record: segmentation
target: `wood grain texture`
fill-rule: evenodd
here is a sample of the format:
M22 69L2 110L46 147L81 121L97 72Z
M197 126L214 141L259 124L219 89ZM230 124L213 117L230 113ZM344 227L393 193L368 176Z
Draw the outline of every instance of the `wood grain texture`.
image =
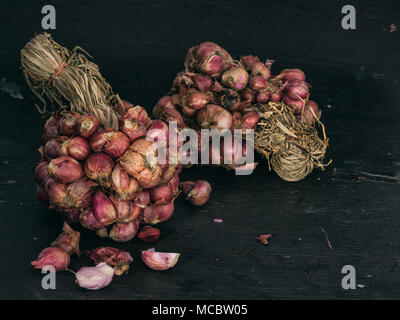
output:
M182 179L201 178L209 180L214 190L209 205L195 209L179 197L173 219L160 225L162 237L154 246L159 250L182 252L181 259L175 268L167 272L153 272L141 263L139 251L151 247L136 240L116 246L133 252L135 262L128 276L118 278L107 288L98 292L89 292L78 289L71 274L67 272L57 275L57 290L41 290L41 273L30 268L29 262L60 233L62 224L55 213L43 208L36 200L33 170L38 160L39 137L43 123L33 106L36 100L25 84L19 68L19 51L35 32L41 32L41 7L48 2L2 1L0 13L0 77L20 85L24 100L15 99L0 90L0 103L3 113L0 119L0 209L2 220L0 227L0 298L35 299L363 299L400 299L400 268L399 264L400 206L398 180L368 176L360 172L396 177L400 170L399 122L400 118L400 53L399 30L388 33L390 23L400 25L398 1L374 1L353 2L357 11L357 30L345 31L340 26L342 1L295 1L170 1L150 1L87 1L53 2L57 10L57 28L53 33L55 40L66 46L80 45L93 55L103 74L121 96L150 110L155 103L169 88L175 74L182 69L184 56L190 46L207 40L219 43L235 57L250 53L277 60L272 72L289 67L303 68L312 84L311 97L320 104L330 140L328 155L335 162L324 172L316 172L300 183L287 183L267 171L263 161L252 176L239 177L225 171L201 167L183 171ZM357 272L357 283L365 287L347 291L341 288L341 268L347 264L355 265ZM82 233L82 250L116 244L79 228ZM271 245L263 246L254 238L263 233L272 233ZM91 261L73 258L71 268L75 270ZM329 248L321 228L325 229L333 248ZM213 218L222 218L224 223L214 223Z

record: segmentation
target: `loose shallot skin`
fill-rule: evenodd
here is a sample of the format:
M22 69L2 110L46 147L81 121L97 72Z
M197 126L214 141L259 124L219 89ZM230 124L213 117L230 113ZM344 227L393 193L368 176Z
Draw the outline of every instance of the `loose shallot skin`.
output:
M79 257L80 255L79 243L80 241L80 233L76 231L75 231L65 222L64 221L63 230L63 231L51 245L51 246L56 247L58 247L64 250L67 254L71 255L75 252Z
M154 242L159 239L160 235L160 231L159 229L152 226L145 225L139 232L138 235L138 239L144 242Z
M89 257L93 260L96 265L103 262L110 266L114 268L114 272L117 276L128 272L129 266L133 261L133 260L129 252L124 251L111 247L100 247L95 249L88 252Z
M77 271L75 275L76 277L76 283L81 287L90 290L98 290L103 288L107 286L112 282L114 275L114 269L106 264L104 261L93 267L83 267Z

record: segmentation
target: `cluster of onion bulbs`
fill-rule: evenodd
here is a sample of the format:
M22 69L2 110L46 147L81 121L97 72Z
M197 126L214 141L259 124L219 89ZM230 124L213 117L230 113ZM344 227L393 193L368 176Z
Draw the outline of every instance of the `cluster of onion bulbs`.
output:
M153 115L161 120L174 120L182 127L190 127L197 130L202 128L222 130L226 129L235 130L255 129L259 120L259 115L254 105L271 102L282 102L294 111L294 113L304 125L311 125L319 119L320 113L317 103L309 99L309 92L310 86L305 80L305 73L299 69L285 69L275 76L271 72L271 67L274 61L268 59L265 63L260 61L259 57L250 55L241 57L239 61L233 59L227 51L215 43L205 42L190 48L185 59L185 70L177 74L173 82L173 89L158 101L153 110Z
M37 197L44 205L63 213L69 222L79 222L84 227L95 232L102 237L108 237L119 242L130 241L138 232L141 224L154 225L170 218L174 211L174 201L179 193L179 175L182 166L178 163L148 161L148 154L155 153L159 150L152 145L158 143L168 135L169 126L162 120L151 120L144 107L133 105L126 101L122 101L123 114L119 119L119 130L101 128L95 115L81 114L60 109L46 121L41 139L43 144L40 148L41 160L35 169L35 178L37 185ZM200 183L193 182L191 186L185 185L185 193L194 205L204 205L204 191L198 196L195 190L204 190ZM143 238L158 238L159 234L152 229L146 228L151 234L142 231ZM172 142L168 140L164 145L168 149ZM206 201L211 189L207 189ZM179 145L179 134L175 142Z

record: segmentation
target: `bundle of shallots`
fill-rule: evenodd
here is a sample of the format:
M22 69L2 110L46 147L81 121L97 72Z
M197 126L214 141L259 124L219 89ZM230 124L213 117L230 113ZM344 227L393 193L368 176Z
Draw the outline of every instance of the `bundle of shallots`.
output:
M53 103L61 104L57 110L50 114L41 137L42 145L39 149L42 159L35 169L35 177L37 184L37 197L48 207L63 213L70 222L78 222L86 228L95 231L99 236L108 237L119 242L129 241L137 234L140 224L156 224L170 218L174 210L174 201L178 194L180 166L178 157L171 157L170 148L179 149L179 133L162 120L152 120L144 108L121 100L112 93L111 87L102 77L97 66L75 48L72 52L56 43L47 33L34 37L21 51L21 58L24 74L30 87L42 100L45 96Z
M268 159L269 166L285 181L298 181L304 178L316 167L323 170L326 165L322 163L328 145L324 125L319 121L321 113L316 102L309 99L310 86L305 80L305 73L298 69L285 69L275 76L270 73L273 60L267 60L264 64L257 56L244 56L238 61L234 60L225 49L212 42L206 42L189 49L185 59L185 70L177 74L170 92L159 100L153 110L153 115L164 120L175 120L181 128L191 128L200 133L201 129L234 130L245 133L247 129L255 129L253 147ZM236 168L240 167L232 161L226 166L221 158L231 154L246 153L246 148L237 151L234 146L226 152L221 145L220 152L216 154L210 145L208 158L217 158L226 168ZM320 124L323 134L323 139L319 138L315 124Z

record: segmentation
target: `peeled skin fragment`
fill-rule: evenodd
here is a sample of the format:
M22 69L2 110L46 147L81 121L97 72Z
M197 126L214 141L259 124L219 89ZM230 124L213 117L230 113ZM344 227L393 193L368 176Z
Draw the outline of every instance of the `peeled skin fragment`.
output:
M160 252L156 252L154 248L143 251L142 252L141 257L144 263L150 268L154 270L160 271L167 270L175 266L180 256L180 253L172 253Z
M131 176L134 177L142 188L152 188L160 183L162 176L162 169L157 160L157 150L155 142L147 141L146 138L140 138L133 143L120 160L120 164L125 171Z

